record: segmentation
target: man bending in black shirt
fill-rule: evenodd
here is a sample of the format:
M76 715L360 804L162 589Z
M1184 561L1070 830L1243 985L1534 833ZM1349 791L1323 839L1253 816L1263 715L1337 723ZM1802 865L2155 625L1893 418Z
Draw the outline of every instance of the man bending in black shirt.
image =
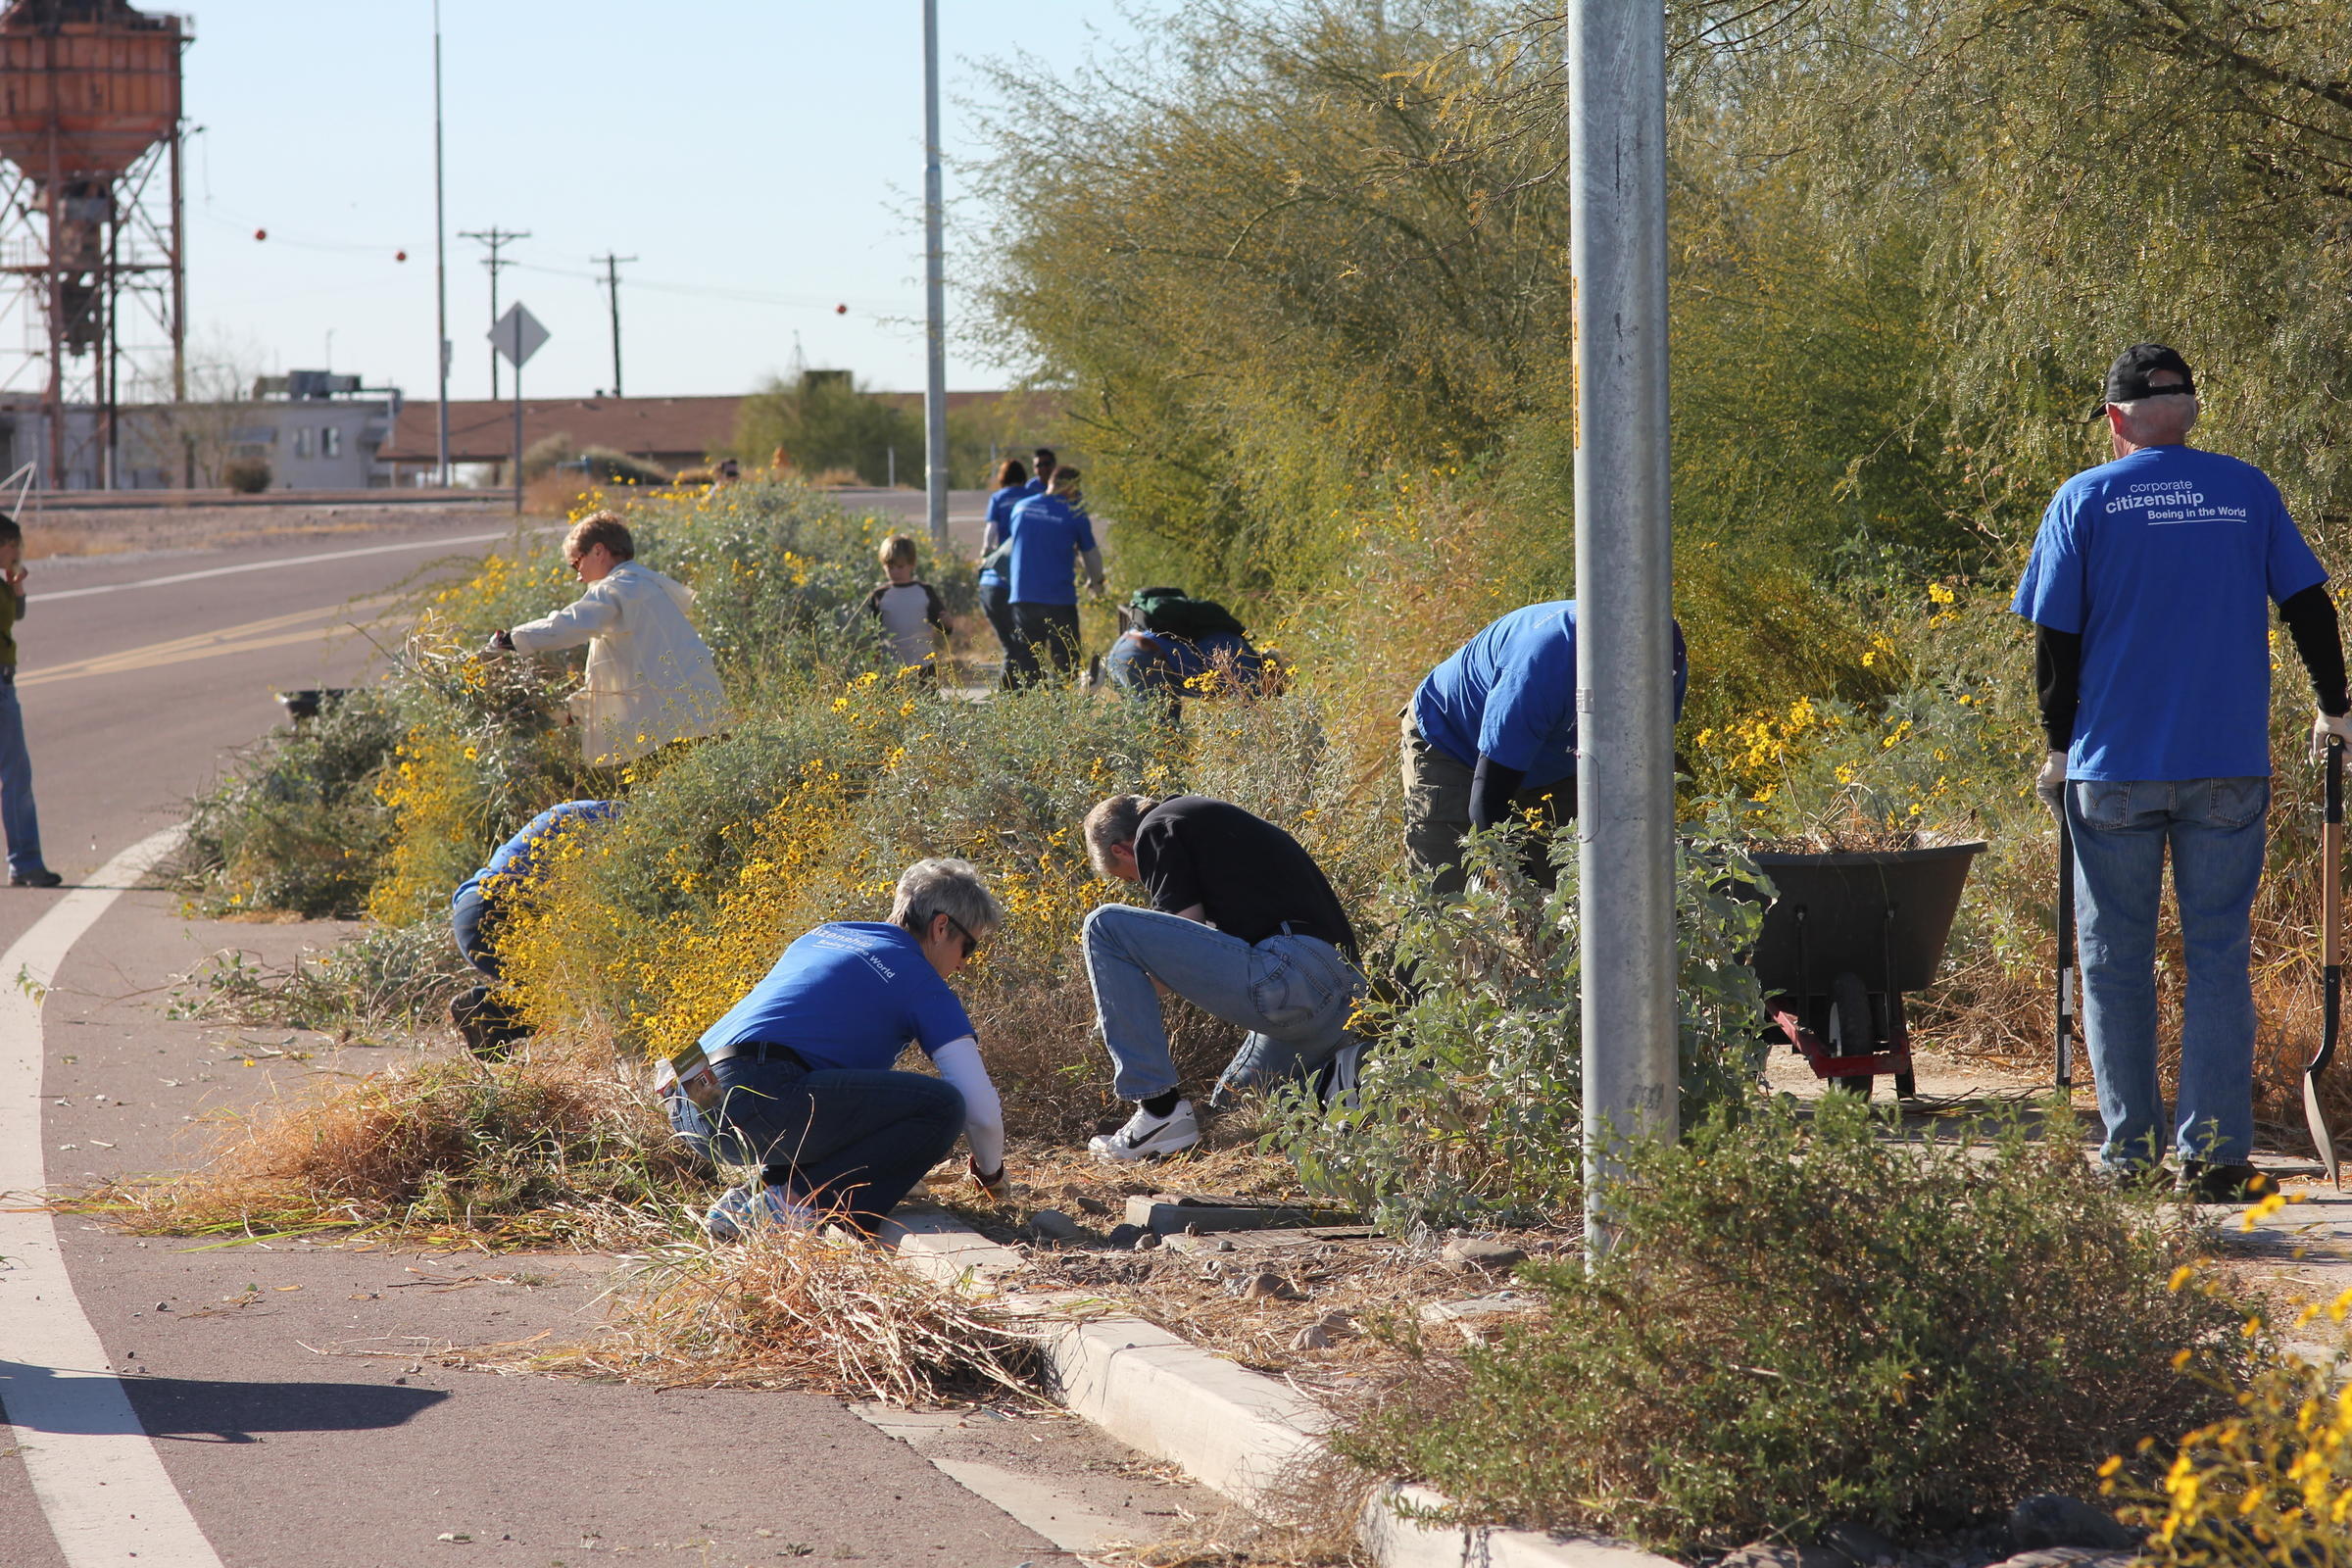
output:
M1175 1153L1200 1141L1193 1102L1182 1097L1160 1009L1160 997L1171 992L1250 1033L1217 1083L1209 1102L1222 1109L1243 1092L1314 1070L1348 1043L1347 1023L1364 983L1354 961L1355 936L1328 881L1308 854L1285 831L1231 804L1197 795L1167 801L1127 795L1105 799L1090 811L1083 826L1090 859L1100 875L1142 884L1152 906L1104 905L1090 912L1084 927L1084 949L1098 1009L1098 1027L1115 1065L1114 1091L1139 1106L1120 1131L1095 1138L1089 1147L1100 1159L1119 1163Z

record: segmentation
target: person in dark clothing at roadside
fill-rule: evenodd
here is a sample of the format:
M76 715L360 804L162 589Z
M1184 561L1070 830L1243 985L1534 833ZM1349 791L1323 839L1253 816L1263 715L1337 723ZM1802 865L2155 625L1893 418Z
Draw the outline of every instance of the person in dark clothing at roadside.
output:
M2127 349L2109 368L2103 408L2114 460L2074 475L2050 501L2011 609L2036 627L2036 691L2048 749L2035 787L2065 817L2073 845L2086 1040L2106 1130L2101 1161L2121 1179L2146 1181L2161 1174L2168 1133L2181 1157L2177 1185L2198 1201L2237 1201L2277 1192L2276 1180L2250 1165L2256 1016L2250 981L2250 908L2260 881L2272 786L2270 603L2289 631L2316 692L2312 751L2352 736L2341 631L2327 576L2266 474L2246 463L2185 444L2201 411L2189 366L2173 348L2146 342ZM2156 966L2163 871L2170 852L2184 975L2177 1117L2168 1130L2159 1073Z
M1104 905L1092 911L1084 924L1083 947L1097 1006L1098 1028L1115 1066L1114 1093L1138 1105L1124 1127L1090 1142L1097 1158L1116 1163L1160 1157L1198 1145L1200 1130L1194 1103L1183 1096L1161 1014L1160 997L1171 992L1249 1033L1211 1093L1211 1108L1224 1108L1244 1093L1314 1072L1349 1043L1348 1020L1364 987L1352 926L1321 868L1290 833L1236 806L1200 795L1168 800L1122 794L1098 803L1083 824L1087 852L1099 875L1142 884L1152 906Z
M529 1033L497 989L505 981L497 942L505 917L546 869L545 855L586 824L610 819L620 813L621 802L577 799L542 810L492 855L488 862L458 888L452 898L452 931L466 961L493 983L461 993L450 1004L451 1019L472 1054L493 1058Z
M1003 564L989 564L989 558L1006 540L1012 507L1043 490L1031 482L1027 470L1018 459L1001 463L996 477L996 487L988 504L979 556L981 566L978 579L982 608L1005 655L1005 670L1010 671L1014 634L1010 607L1009 573Z
M1555 825L1577 815L1576 747L1577 625L1574 600L1531 605L1498 617L1429 673L1400 716L1407 858L1442 897L1460 893L1465 885L1460 849L1463 836L1532 808ZM1679 623L1673 627L1674 708L1679 717L1688 683L1687 652ZM1531 873L1546 881L1551 867L1547 859L1530 865Z
M22 564L23 533L17 520L0 513L0 828L4 828L10 886L51 889L62 884L63 876L47 867L41 850L29 760L16 688L17 651L14 630L26 612L26 568Z

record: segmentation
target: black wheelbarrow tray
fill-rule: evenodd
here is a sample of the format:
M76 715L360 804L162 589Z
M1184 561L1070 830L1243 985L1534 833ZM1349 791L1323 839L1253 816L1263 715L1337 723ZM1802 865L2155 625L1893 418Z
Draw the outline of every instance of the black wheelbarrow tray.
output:
M1816 1074L1841 1089L1867 1094L1876 1074L1891 1074L1898 1098L1917 1092L1902 997L1935 981L1972 861L1987 846L1982 841L1901 851L1808 854L1754 852L1748 858L1772 880L1777 894L1765 909L1761 932L1750 960L1766 1000L1766 1014Z

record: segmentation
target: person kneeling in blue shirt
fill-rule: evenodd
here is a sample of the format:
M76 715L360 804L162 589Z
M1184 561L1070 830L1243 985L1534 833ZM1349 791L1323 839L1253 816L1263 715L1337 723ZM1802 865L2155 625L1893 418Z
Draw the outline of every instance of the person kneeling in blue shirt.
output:
M835 1217L868 1234L963 1135L970 1148L970 1174L993 1199L1008 1197L1002 1108L962 1004L947 983L1002 922L1002 908L973 866L959 858L919 860L901 876L888 922L841 921L821 925L791 943L768 974L661 1075L665 1108L678 1135L718 1161L761 1166L760 1184L729 1189L704 1217L706 1231L728 1241L759 1224L805 1230ZM940 1077L892 1070L903 1048L911 1041L928 1054Z
M1574 600L1535 604L1499 616L1430 672L1400 714L1407 858L1440 896L1457 895L1465 885L1460 849L1463 835L1534 808L1554 824L1577 816L1577 608ZM1679 622L1673 626L1672 673L1674 716L1679 719L1688 684L1687 651ZM1548 859L1530 865L1530 872L1549 885Z
M497 945L503 921L545 870L543 853L588 823L609 819L621 812L621 802L576 800L559 804L538 813L452 894L452 933L466 962L493 983L464 991L450 1003L450 1015L470 1053L490 1060L503 1056L511 1046L530 1033L497 989L505 981Z

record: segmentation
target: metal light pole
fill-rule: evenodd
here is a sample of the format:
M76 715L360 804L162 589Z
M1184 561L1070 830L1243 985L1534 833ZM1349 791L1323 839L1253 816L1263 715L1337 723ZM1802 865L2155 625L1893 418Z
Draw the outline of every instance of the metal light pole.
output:
M1571 259L1575 285L1577 680L1584 1122L1589 1256L1599 1258L1614 1242L1608 1202L1620 1146L1634 1136L1674 1137L1679 1125L1674 925L1664 15L1660 0L1573 0L1570 8Z
M450 441L448 394L452 348L449 338L442 100L442 59L439 0L433 2L434 144L435 166L437 331L438 362L437 372L436 462L438 484L445 487L451 483Z
M925 207L927 332L926 435L927 512L930 536L936 548L949 545L948 514L949 466L946 408L944 286L944 230L937 0L923 0L925 104Z

